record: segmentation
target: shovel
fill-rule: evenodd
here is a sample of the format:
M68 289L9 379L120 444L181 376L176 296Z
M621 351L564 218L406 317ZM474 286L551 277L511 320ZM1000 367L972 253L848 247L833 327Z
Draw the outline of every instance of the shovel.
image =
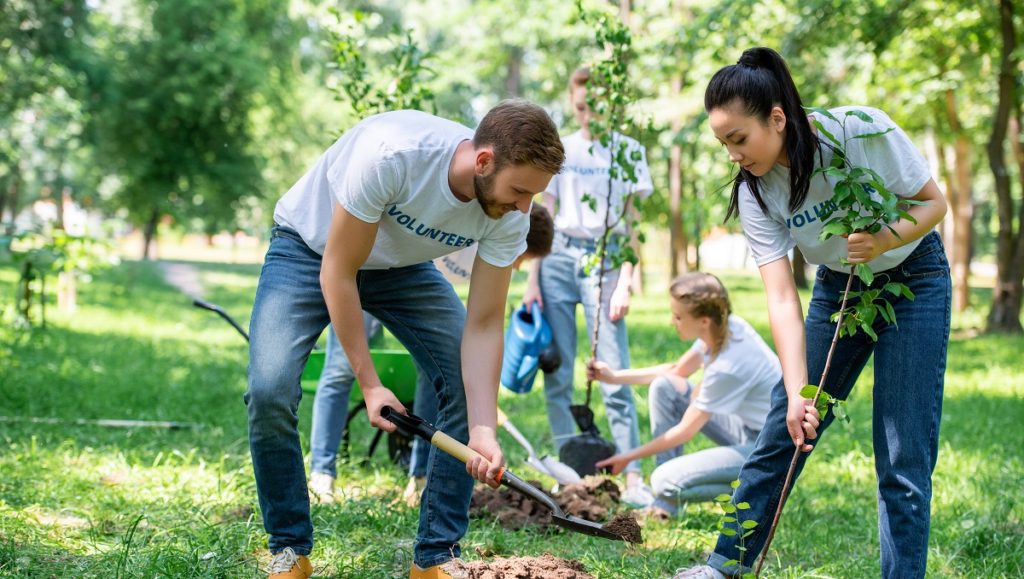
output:
M606 529L602 525L565 513L553 499L507 470L502 470L498 478L499 483L521 493L551 510L553 522L557 525L576 532L612 540L625 540L625 538ZM381 411L382 417L408 433L417 435L427 440L436 447L465 463L473 456L480 456L474 450L438 430L431 424L412 414L404 415L386 406Z
M497 423L507 431L528 453L526 464L542 474L549 476L562 486L579 482L582 480L578 473L570 467L548 455L537 457L533 447L520 432L508 419L504 412L498 409L497 414Z

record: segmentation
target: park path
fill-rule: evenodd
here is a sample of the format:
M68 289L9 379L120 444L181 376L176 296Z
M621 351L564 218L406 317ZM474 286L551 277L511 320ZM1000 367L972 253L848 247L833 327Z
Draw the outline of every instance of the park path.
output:
M162 275L167 283L181 291L191 298L202 298L204 290L198 270L194 265L186 263L160 261L158 266Z

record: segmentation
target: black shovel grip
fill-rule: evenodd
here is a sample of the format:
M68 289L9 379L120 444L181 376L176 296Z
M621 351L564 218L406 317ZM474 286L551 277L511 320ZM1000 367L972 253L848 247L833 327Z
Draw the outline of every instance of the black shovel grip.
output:
M381 410L381 417L393 423L404 434L411 436L419 436L430 442L437 430L433 425L419 417L411 413L407 415L401 413L388 406L384 406Z

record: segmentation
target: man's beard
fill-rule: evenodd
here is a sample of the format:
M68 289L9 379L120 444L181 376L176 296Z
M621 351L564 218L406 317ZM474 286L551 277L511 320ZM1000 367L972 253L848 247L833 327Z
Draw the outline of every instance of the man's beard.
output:
M498 203L494 198L494 184L496 173L490 175L485 177L474 175L474 188L476 198L485 214L492 219L500 219L506 214L515 209L514 205L507 205Z

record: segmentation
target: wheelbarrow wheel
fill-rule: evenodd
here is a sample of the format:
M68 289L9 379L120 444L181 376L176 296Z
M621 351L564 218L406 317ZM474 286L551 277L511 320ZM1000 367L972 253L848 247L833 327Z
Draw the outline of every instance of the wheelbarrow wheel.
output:
M388 434L388 453L391 461L403 469L407 469L411 463L413 438L397 431Z

